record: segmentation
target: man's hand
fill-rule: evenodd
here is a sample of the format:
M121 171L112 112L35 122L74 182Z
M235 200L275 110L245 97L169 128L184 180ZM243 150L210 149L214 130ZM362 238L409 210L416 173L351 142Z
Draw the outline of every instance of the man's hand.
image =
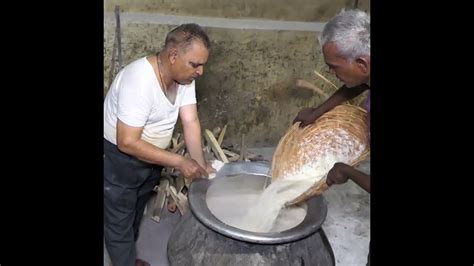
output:
M293 124L301 120L300 127L304 127L312 123L318 118L322 115L318 114L317 108L304 108L298 113L296 117L293 121Z
M213 174L217 172L216 169L213 168L211 163L207 162L206 163L206 170L205 168L206 172L210 175L211 174Z
M182 158L182 162L176 167L181 173L184 177L192 180L193 179L199 178L208 177L208 175L207 171L198 164L195 160L183 157Z
M333 184L342 184L346 182L349 178L363 189L369 193L370 193L370 175L367 174L356 169L349 165L340 162L335 164L327 174L326 183L330 186Z
M346 171L349 166L350 169L350 166L343 163L335 163L334 165L328 173L326 179L326 183L330 186L333 184L341 184L347 182L347 181L349 177L346 172Z

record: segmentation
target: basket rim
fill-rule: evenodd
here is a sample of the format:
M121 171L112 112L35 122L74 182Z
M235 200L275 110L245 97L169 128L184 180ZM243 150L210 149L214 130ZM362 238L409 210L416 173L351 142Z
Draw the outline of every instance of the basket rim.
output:
M317 134L317 131L329 129L331 128L331 123L338 125L343 124L347 126L336 126L333 128L340 128L348 133L353 138L360 142L365 146L361 153L351 162L343 162L352 167L365 160L370 156L370 137L367 136L371 132L360 131L363 127L361 122L369 118L362 116L368 114L367 110L360 106L348 103L343 103L336 106L322 115L311 124L303 128L299 128L300 121L297 122L290 126L285 134L281 138L276 148L272 158L271 175L272 182L285 177L283 176L277 176L275 174L282 175L281 169L274 171L277 169L276 162L281 159L282 154L288 152L293 153L295 148L288 148L288 143L294 141L292 138L299 138L305 134L298 130L303 130L312 125L316 125L315 129L308 128L309 130L306 135ZM326 183L327 175L325 175L321 180L316 181L304 192L292 200L286 203L290 205L300 203L314 196L319 195L329 188ZM344 111L338 112L338 108L349 108L352 110L346 113L349 115L344 120ZM367 126L367 131L371 131L366 121L363 126ZM354 127L349 126L352 121L356 121ZM320 121L320 128L317 128L318 120ZM350 130L344 127L349 127Z

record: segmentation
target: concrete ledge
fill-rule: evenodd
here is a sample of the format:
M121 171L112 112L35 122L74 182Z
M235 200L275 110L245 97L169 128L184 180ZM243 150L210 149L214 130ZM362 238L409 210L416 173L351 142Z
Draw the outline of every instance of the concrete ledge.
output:
M209 17L183 16L169 15L154 13L142 13L129 12L125 13L121 13L120 16L121 23L136 23L170 25L179 25L185 23L196 23L204 27L226 28L233 29L247 29L270 30L297 31L318 32L322 31L325 23L317 22L282 21L272 20L244 19L232 19ZM104 23L115 23L115 15L111 12L106 12L104 15Z

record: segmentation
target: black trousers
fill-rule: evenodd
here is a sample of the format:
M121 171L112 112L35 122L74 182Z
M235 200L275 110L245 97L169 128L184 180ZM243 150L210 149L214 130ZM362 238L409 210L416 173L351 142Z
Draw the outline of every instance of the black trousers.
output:
M104 230L105 244L110 257L111 261L114 266L135 266L136 252L135 243L138 238L138 231L145 207L147 202L152 195L154 186L158 184L161 173L163 167L151 164L141 161L134 157L120 151L117 146L104 139Z

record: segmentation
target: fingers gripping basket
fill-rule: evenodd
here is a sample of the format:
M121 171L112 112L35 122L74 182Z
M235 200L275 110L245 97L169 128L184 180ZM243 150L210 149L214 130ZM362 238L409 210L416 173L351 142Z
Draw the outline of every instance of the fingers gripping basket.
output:
M289 176L297 171L307 164L316 162L329 154L334 155L338 162L342 162L350 165L354 165L363 160L369 155L369 148L367 118L366 111L359 107L347 104L337 106L320 117L313 123L303 128L299 128L299 122L294 124L280 140L273 156L272 167L272 181ZM328 189L326 182L326 176L316 182L306 191L295 199L288 202L287 205L297 204L302 202L313 196L318 195Z

